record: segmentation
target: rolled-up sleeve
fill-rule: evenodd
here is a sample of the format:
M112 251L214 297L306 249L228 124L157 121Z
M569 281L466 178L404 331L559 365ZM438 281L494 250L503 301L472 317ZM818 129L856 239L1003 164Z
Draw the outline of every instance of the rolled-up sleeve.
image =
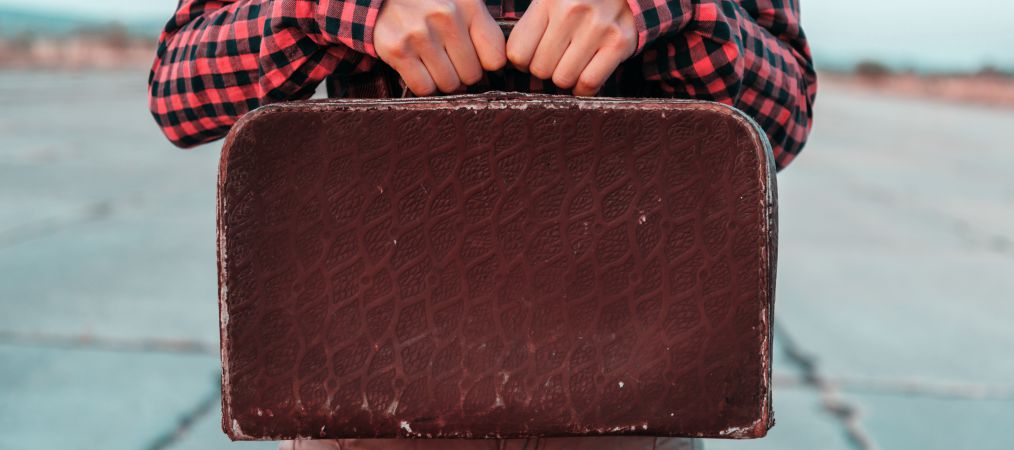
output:
M642 59L645 78L659 83L672 96L710 100L733 105L753 117L765 131L771 143L778 168L786 167L803 148L812 125L812 111L817 85L816 75L806 37L800 25L798 0L627 0L644 6L634 10L640 36L644 37Z
M183 0L161 35L157 54L149 78L149 107L156 121L169 140L182 148L222 138L241 115L265 103L310 98L319 83L332 74L353 74L369 70L376 62L372 35L381 0Z

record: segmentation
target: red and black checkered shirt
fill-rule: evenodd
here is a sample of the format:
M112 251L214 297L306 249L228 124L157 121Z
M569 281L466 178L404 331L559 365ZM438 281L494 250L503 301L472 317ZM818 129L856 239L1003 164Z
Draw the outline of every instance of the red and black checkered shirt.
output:
M375 72L379 63L372 43L374 26L382 0L183 0L161 36L159 49L150 76L150 110L170 141L184 148L223 137L242 114L266 103L309 98L325 78ZM603 90L603 95L624 95L619 84L629 85L632 77L640 87L638 95L703 99L730 104L752 116L768 134L779 169L785 167L803 147L811 125L816 79L807 42L799 23L799 0L627 0L634 14L639 40L635 56L623 64ZM517 91L558 93L552 83L515 73L510 76L486 75L485 85L496 79L497 88ZM526 10L529 0L485 0L494 18L518 18Z

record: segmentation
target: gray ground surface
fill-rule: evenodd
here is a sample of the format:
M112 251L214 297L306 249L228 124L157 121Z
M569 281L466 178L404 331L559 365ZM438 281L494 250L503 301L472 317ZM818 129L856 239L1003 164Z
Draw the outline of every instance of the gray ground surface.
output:
M763 441L708 441L707 449L1014 449L1014 225L1014 150L1006 134L1014 130L1014 112L871 95L825 85L818 103L818 122L809 149L780 179L781 237L775 373L776 428ZM214 196L218 143L188 152L174 149L162 139L145 110L145 73L92 74L0 73L0 449L274 449L271 443L230 444L219 429L216 289L214 243Z

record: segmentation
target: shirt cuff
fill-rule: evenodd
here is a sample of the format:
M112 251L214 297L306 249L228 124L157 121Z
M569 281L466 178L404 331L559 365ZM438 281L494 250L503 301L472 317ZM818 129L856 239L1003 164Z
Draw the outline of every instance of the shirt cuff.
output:
M638 36L638 42L635 54L641 53L644 48L662 36L680 31L688 25L692 17L694 0L626 0L632 11Z
M323 39L329 43L342 45L375 58L377 54L373 42L373 35L380 8L383 0L315 0L316 8L314 15Z

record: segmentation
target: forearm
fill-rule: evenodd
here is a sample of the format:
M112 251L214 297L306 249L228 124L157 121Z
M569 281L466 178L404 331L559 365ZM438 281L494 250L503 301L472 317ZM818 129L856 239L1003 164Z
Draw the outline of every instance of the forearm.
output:
M691 10L681 29L649 44L644 53L644 72L647 79L661 82L662 87L675 96L716 101L732 105L752 116L765 131L771 142L778 169L784 168L802 148L808 136L812 121L812 109L816 88L816 78L805 37L799 26L798 8L791 6L791 2L772 0L748 2L749 7L744 7L739 0L693 0Z
M231 2L215 2L193 0L183 2L161 37L158 53L150 75L149 94L151 112L167 137L177 145L185 147L207 142L224 136L239 117L250 110L271 102L308 98L323 79L332 74L349 74L368 70L375 62L372 46L372 29L379 0L362 7L353 0L242 0Z

